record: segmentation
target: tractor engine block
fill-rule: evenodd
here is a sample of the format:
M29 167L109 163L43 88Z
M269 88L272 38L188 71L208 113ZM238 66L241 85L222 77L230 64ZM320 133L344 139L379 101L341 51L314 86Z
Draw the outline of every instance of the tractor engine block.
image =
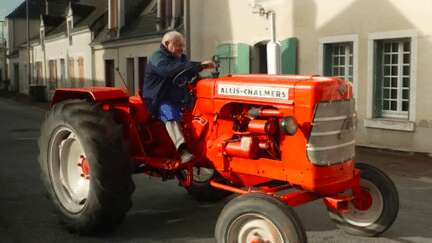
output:
M263 157L273 159L280 159L279 144L278 145L279 136L278 131L280 130L277 117L273 117L278 114L277 110L269 109L264 109L250 108L247 112L243 112L233 115L233 135L231 139L225 141L223 148L225 156L238 157L249 159L257 159Z

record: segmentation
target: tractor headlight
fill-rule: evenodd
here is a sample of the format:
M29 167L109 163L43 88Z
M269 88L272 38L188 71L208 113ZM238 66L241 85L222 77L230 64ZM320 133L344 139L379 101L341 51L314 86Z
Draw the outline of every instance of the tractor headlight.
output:
M298 128L298 126L295 120L292 116L286 116L288 117L283 117L280 122L280 126L282 131L288 135L294 135L296 132Z

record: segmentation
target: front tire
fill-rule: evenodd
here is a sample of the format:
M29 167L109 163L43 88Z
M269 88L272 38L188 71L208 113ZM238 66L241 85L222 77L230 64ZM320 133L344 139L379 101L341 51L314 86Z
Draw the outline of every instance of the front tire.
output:
M41 136L39 140L41 176L61 222L72 232L83 234L89 234L112 230L116 225L120 223L131 206L131 195L134 190L134 186L131 176L131 168L125 144L121 125L115 123L111 113L102 111L99 106L83 100L68 100L57 104L49 111L41 128Z
M353 203L349 203L349 212L345 213L338 213L329 211L329 215L332 221L334 221L337 227L350 234L360 236L376 236L386 231L393 223L398 215L399 207L399 198L397 190L391 179L383 172L377 168L371 165L361 163L357 163L356 166L360 171L360 185L370 196L372 203L367 210L358 210Z
M305 231L300 221L294 211L287 205L275 198L259 193L249 193L237 197L229 202L222 211L216 223L215 236L218 243L238 243L261 242L284 243L303 243L307 242Z

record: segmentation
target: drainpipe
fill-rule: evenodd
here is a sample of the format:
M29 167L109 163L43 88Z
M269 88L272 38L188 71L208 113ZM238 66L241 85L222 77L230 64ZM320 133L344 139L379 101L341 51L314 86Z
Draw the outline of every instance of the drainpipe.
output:
M280 45L278 41L276 39L276 15L274 11L270 11L266 13L268 19L270 16L271 41L268 42L266 47L267 49L267 64L268 74L280 74L281 70L281 54Z
M190 30L190 0L184 0L184 9L183 13L184 29L184 33L186 49L186 54L190 59L191 55L191 49Z
M270 19L270 23L271 39L267 44L266 48L267 52L267 70L268 74L280 74L281 70L281 54L280 45L276 38L276 14L273 10L267 11L261 6L257 4L253 5L253 13L257 14L260 16L265 16L267 20Z

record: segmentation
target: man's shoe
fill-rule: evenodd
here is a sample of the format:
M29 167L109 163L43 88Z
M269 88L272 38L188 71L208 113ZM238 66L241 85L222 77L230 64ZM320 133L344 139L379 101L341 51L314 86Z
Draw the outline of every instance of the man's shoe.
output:
M190 162L194 160L195 156L186 149L182 149L180 152L181 163L182 165Z

